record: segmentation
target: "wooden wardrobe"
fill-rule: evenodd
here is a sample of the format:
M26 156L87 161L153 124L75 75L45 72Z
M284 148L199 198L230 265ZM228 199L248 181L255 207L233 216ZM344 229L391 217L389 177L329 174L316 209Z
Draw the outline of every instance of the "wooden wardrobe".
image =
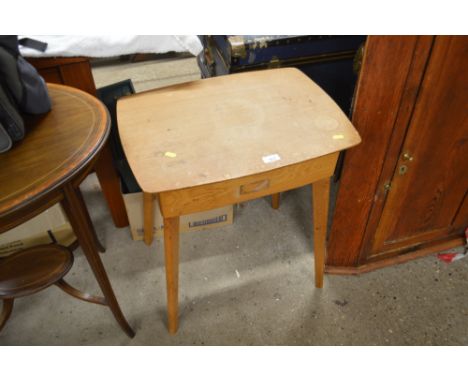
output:
M327 268L328 273L355 274L413 259L426 254L464 244L464 231L468 223L468 36L370 36L367 41L355 97L353 121L363 140L361 145L349 150L345 155L332 226L329 234Z

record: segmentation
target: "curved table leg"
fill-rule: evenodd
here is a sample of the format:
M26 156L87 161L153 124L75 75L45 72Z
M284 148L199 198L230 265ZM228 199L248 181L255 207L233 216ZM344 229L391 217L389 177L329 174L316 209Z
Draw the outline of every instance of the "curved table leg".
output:
M125 318L121 310L100 257L96 250L92 230L89 226L86 216L86 206L78 195L79 192L69 183L64 186L64 200L62 200L62 204L67 216L93 272L103 293L108 305L117 321L126 334L130 337L134 337L135 334Z
M103 305L108 305L106 301L103 297L95 296L88 293L82 292L68 284L64 279L61 279L54 284L56 285L66 293L80 300L92 303Z
M98 237L93 224L91 218L87 209L83 211L88 223L89 228L90 227L93 237L94 242L98 252L104 253L105 252L105 248L100 241ZM77 196L79 197L82 204L85 205L84 199L82 195L81 190L77 187L76 192Z
M0 331L2 330L10 316L13 308L14 300L15 299L3 299L3 307L2 312L0 316Z

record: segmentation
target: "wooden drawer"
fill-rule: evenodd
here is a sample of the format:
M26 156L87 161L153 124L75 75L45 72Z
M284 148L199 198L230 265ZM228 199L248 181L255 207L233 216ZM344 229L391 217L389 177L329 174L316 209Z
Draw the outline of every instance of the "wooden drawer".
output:
M335 169L338 153L334 153L314 159L262 173L225 181L172 191L164 192L159 195L160 206L162 214L165 218L178 216L241 202L300 187L331 176Z

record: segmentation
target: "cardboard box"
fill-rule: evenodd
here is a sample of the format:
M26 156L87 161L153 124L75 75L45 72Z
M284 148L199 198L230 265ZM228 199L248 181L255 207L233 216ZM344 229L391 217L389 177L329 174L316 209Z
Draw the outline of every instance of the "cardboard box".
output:
M180 216L180 232L191 232L220 227L232 224L233 220L233 206L231 205L211 210L195 213L188 215ZM129 220L131 233L133 240L143 240L144 233L143 224L143 192L123 194L123 197ZM160 212L159 203L156 199L155 203L154 222L153 232L156 237L163 237L163 218Z
M0 234L0 257L6 256L14 252L37 245L54 243L54 241L65 246L71 245L76 239L73 231L60 205L57 204L26 222L6 232Z

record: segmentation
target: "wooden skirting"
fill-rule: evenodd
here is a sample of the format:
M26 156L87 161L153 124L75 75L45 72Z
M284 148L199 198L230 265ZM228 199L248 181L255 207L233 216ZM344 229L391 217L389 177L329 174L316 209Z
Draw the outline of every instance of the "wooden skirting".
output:
M464 245L465 243L464 238L456 238L424 248L408 253L406 253L396 257L387 258L377 261L372 262L355 267L327 266L325 268L325 273L337 275L357 275L379 269L388 266L401 264L427 255L447 249Z

